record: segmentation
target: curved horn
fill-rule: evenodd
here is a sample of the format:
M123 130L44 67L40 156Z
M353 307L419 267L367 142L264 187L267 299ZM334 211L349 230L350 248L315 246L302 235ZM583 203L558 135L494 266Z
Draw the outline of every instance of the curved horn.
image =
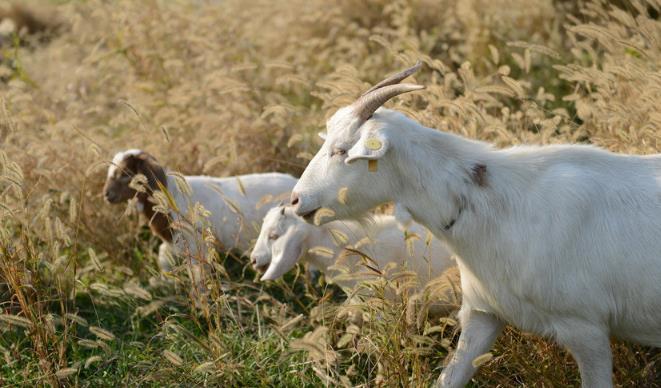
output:
M426 86L413 84L396 84L382 87L366 95L361 96L357 101L352 104L354 112L359 116L362 121L368 120L377 109L390 99L398 95L409 92L424 89Z
M406 78L418 71L422 67L422 63L419 59L415 65L400 72L390 76L373 86L361 95L361 97L366 95L376 90L389 85L397 84Z

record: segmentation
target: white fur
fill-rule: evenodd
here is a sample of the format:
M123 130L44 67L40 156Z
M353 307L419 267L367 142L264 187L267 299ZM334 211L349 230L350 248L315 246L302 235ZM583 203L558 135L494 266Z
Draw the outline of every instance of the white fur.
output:
M287 174L275 173L263 173L221 178L202 176L184 176L192 192L190 197L180 191L173 176L167 175L167 187L177 206L187 217L195 203L201 205L211 213L205 222L198 222L193 229L176 230L173 238L174 254L179 257L190 255L196 264L196 258L207 258L207 246L204 242L201 233L202 228L209 227L218 244L217 247L228 252L235 251L243 255L248 255L253 242L257 238L261 221L269 209L281 198L289 193L296 182L295 178ZM171 211L170 216L175 223L180 221L181 216ZM272 196L273 200L256 207L267 196ZM245 190L245 195L240 191L239 178ZM238 207L238 212L233 208Z
M257 238L261 221L269 209L280 199L288 194L296 183L296 179L288 174L276 173L261 173L222 178L218 178L203 176L184 176L192 191L190 198L180 191L177 187L174 177L168 175L168 190L172 195L179 209L188 209L194 204L198 203L211 213L208 219L212 232L223 248L228 250L233 249L245 254L251 247L253 241ZM258 203L268 196L272 196L272 200L257 207ZM240 189L239 179L245 191L245 196ZM172 214L174 221L178 219L177 215ZM238 207L238 213L233 207Z
M295 187L298 214L307 214L320 206L334 210L336 218L353 218L383 202L395 201L458 253L463 297L460 317L463 328L458 349L439 379L438 386L459 387L467 383L475 371L471 360L487 352L505 323L555 340L569 349L579 365L583 387L612 387L612 360L608 337L613 336L651 346L661 347L661 155L641 156L613 154L595 147L575 145L526 146L497 150L486 144L424 127L400 113L381 108L365 123L360 122L349 108L342 108L332 117L327 126L327 138ZM486 166L484 185L480 186L471 175L474 167L479 164ZM367 138L377 138L384 145L377 151L365 146ZM348 187L346 206L336 200L338 189ZM377 172L368 172L366 159L377 160ZM339 147L348 153L331 155L331 151Z

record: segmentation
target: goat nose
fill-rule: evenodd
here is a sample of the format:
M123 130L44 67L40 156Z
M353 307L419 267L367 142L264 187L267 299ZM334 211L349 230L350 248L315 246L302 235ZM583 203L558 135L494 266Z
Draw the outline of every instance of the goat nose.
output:
M251 264L254 270L255 270L258 272L265 272L268 267L268 264L264 264L258 265L257 262L256 258L251 258Z
M299 194L296 192L292 192L290 201L292 206L295 206L299 204L300 200Z

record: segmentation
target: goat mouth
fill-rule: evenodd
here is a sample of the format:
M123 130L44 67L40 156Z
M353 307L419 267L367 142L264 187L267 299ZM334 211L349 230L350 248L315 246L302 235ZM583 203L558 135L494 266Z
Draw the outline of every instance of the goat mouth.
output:
M263 273L267 271L269 265L267 264L264 264L260 265L254 265L255 270L261 273Z
M318 208L311 210L311 211L301 215L301 216L306 222L311 223L312 223L316 214L316 212L320 209L318 206Z

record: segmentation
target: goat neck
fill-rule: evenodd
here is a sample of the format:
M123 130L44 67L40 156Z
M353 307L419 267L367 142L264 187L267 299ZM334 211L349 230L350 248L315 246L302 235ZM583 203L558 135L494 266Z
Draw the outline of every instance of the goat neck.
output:
M170 191L177 190L176 184L174 183L173 179L164 175L166 177L162 182L161 179L157 179L153 182L150 180L147 192L140 192L136 195L139 206L139 208L148 221L150 229L153 233L166 242L172 242L173 238L173 229L171 223L170 217L166 214L154 210L154 204L150 197L154 191L161 189ZM155 183L159 181L159 185Z

